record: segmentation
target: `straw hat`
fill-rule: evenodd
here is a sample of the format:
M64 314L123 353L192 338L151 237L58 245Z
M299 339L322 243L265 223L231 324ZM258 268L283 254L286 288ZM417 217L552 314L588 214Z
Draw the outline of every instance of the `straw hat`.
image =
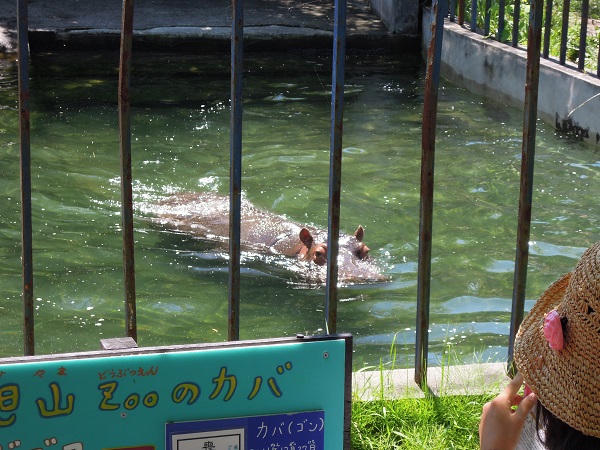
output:
M541 403L560 420L587 435L600 437L600 241L586 250L574 270L551 285L542 295L522 322L515 340L514 357L517 366L527 384L538 396ZM562 321L567 323L563 327L564 345L561 350L551 349L544 333L545 316L552 310L556 310Z

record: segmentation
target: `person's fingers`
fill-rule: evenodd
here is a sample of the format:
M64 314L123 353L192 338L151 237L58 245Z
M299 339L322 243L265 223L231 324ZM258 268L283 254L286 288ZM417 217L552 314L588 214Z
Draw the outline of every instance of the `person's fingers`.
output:
M524 398L524 396L520 394L516 394L511 400L511 406L518 406Z
M517 420L521 421L524 423L527 416L532 410L536 404L538 399L537 395L534 393L532 393L525 397L524 397L516 411L514 412L513 417Z
M514 378L510 381L506 387L504 392L508 397L509 399L513 399L518 392L523 383L523 376L519 373L517 373Z

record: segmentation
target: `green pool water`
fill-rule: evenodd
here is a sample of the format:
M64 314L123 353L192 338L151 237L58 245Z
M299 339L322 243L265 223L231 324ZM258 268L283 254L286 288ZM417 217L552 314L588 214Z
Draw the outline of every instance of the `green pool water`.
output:
M117 96L117 55L33 55L31 75L35 333L37 354L98 349L100 339L124 335ZM204 243L160 229L147 220L154 204L172 192L214 190L227 195L229 170L229 54L199 55L135 55L132 83L132 124L137 302L139 345L146 346L222 341L227 339L227 260ZM442 82L439 98L431 301L430 362L439 363L445 350L462 362L506 359L516 238L522 116L519 110L470 94L467 90ZM361 224L372 256L380 261L391 282L340 288L338 331L355 335L355 367L391 362L390 351L394 345L396 366L412 366L414 358L421 135L424 70L419 55L361 54L348 55L345 92L341 229L350 234ZM329 55L310 53L250 54L245 55L243 137L243 191L252 204L297 221L327 228L331 72ZM550 126L539 122L530 263L527 290L527 309L551 282L572 268L585 248L599 239L598 196L600 189L600 158L595 148L557 135ZM0 313L0 357L22 354L18 119L16 67L11 61L0 61ZM324 332L325 288L303 285L283 271L271 271L264 263L248 259L243 264L240 321L242 340Z

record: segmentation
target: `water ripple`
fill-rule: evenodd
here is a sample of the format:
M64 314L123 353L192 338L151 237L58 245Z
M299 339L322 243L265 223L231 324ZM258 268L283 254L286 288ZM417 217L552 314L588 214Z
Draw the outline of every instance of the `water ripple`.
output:
M574 259L579 259L586 249L585 247L577 247L565 246L557 245L539 241L530 242L529 249L530 254L540 256L563 256Z

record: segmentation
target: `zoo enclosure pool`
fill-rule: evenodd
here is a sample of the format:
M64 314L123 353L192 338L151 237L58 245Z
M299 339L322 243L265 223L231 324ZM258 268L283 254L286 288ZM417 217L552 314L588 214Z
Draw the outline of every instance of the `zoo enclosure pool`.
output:
M122 294L115 61L108 55L96 55L94 65L73 55L37 56L32 65L32 149L37 342L41 353L96 349L100 338L122 335ZM199 242L153 228L146 219L152 204L172 191L211 189L226 192L229 169L228 55L138 55L132 81L137 274L140 346L226 340L226 262L221 255ZM449 347L461 361L505 359L512 281L521 138L521 113L442 82L439 103L430 344L432 362L438 362ZM395 343L396 366L413 366L417 236L418 230L420 142L423 74L419 55L351 54L347 63L342 210L342 229L349 232L362 223L373 255L383 261L393 281L382 285L350 286L340 289L339 330L355 335L357 366L391 360L391 343ZM257 205L297 220L326 226L327 176L331 61L320 53L301 53L286 55L251 55L246 62L243 184L246 195ZM584 248L597 240L598 223L596 201L600 163L587 146L558 136L551 128L539 123L528 297L530 305L550 282L572 268ZM247 259L243 265L241 318L243 339L323 332L323 289L303 285L257 260ZM1 80L2 180L2 277L3 355L18 355L21 344L18 177L15 66L4 60Z

